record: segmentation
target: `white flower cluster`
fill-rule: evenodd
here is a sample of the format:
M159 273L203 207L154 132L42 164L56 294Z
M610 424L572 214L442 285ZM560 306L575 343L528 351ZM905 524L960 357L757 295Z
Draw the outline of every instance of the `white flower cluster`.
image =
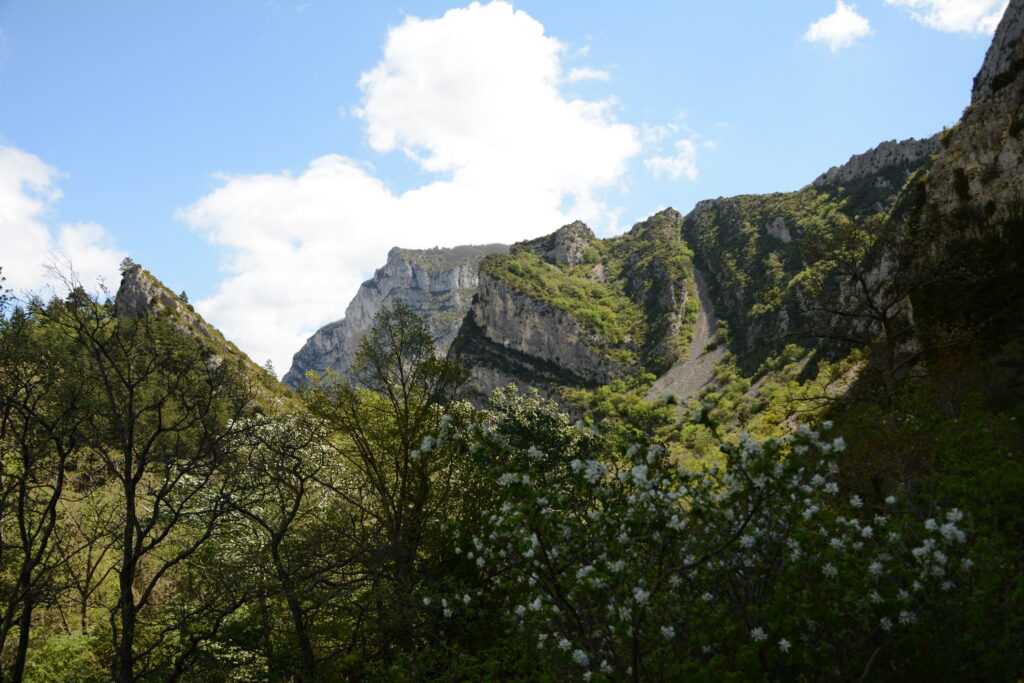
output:
M644 661L657 662L660 650L700 632L692 623L702 613L716 613L720 619L746 620L752 605L733 602L759 582L787 575L789 585L819 585L846 597L816 606L814 616L794 611L786 625L746 624L751 643L785 654L806 641L803 632L823 632L821 625L855 618L872 629L911 628L934 588L949 591L955 586L949 574L957 557L959 569L968 569L971 561L957 554L966 541L958 509L947 512L942 523L931 519L923 525L923 540L898 519L895 497L885 499L884 507L855 494L839 497L837 454L846 449L842 437L826 440L816 431L801 425L793 436L762 441L742 433L735 444L722 446L727 458L724 468L712 462L696 470L681 468L661 447L637 443L609 458L579 457L564 459L565 485L574 487L574 497L540 487L531 472L503 471L495 479L501 497L484 527L475 531L468 559L494 583L520 596L512 609L524 628L535 633L537 646L578 675L588 674L592 662L601 662L599 670L624 679L633 665L630 642L644 642ZM532 447L525 453L530 460L551 462L547 455ZM852 516L837 516L837 506L844 506Z

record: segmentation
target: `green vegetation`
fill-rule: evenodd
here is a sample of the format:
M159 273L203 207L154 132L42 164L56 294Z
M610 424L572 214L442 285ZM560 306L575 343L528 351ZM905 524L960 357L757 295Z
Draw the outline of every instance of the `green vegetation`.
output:
M696 318L698 306L692 271L692 254L681 239L679 215L669 210L656 215L621 237L604 240L586 238L588 242L581 250L582 262L570 264L553 262L542 257L544 250L553 249L552 236L513 246L511 254L488 256L481 264L481 270L519 293L552 306L566 313L594 335L590 342L595 349L633 373L662 372L687 350Z
M508 247L498 244L466 245L451 248L413 249L397 249L398 254L407 262L415 264L428 272L440 272L450 270L460 266L475 267L481 258L489 254L506 252Z
M1020 670L1021 559L1021 442L1020 343L1006 340L992 365L951 357L927 379L901 379L893 401L866 401L877 392L874 348L831 363L794 344L769 355L753 376L744 376L733 356L717 369L717 381L681 417L671 401L643 402L638 397L653 377L639 373L572 396L592 417L574 424L552 403L510 388L496 391L485 411L454 399L464 370L435 356L425 325L401 304L383 310L361 344L351 378L315 378L299 405L279 401L260 408L244 365L231 359L214 362L208 344L165 313L125 319L79 290L0 317L0 436L5 466L0 493L0 528L7 540L0 555L0 670L14 680L499 680L622 680L881 679L927 678L940 661L950 680L1002 680ZM989 372L967 383L965 367ZM795 427L794 415L819 427Z
M148 303L158 314L182 330L188 330L210 355L235 361L250 381L260 388L260 404L275 401L294 401L294 396L289 389L252 360L216 328L203 320L185 298L175 294L146 269L126 258L121 265L122 276L129 275L156 288L159 293Z
M594 342L611 355L635 361L636 340L643 338L644 323L638 307L623 293L621 283L597 280L594 275L595 263L563 268L545 261L536 253L525 251L514 254L488 257L482 264L482 271L504 282L518 292L551 305L567 313L600 338Z
M439 681L1017 680L1024 669L1024 305L1024 205L990 206L991 199L959 192L962 171L937 179L937 161L886 201L866 184L708 202L684 226L724 323L709 346L727 348L710 384L683 407L673 397L643 401L655 374L685 351L695 321L692 255L681 238L679 215L667 210L615 240L595 240L576 224L570 251L552 235L483 260L484 271L514 290L566 313L592 333L594 348L625 366L621 376L602 386L574 386L560 366L536 367L584 417L574 421L535 391L496 390L484 409L457 399L467 370L435 355L428 327L401 302L382 310L360 345L349 379L314 376L301 397L276 394L271 379L164 288L133 318L71 286L63 297L20 305L0 290L0 678L14 680ZM493 344L493 367L516 361L515 352ZM930 195L948 186L954 209Z

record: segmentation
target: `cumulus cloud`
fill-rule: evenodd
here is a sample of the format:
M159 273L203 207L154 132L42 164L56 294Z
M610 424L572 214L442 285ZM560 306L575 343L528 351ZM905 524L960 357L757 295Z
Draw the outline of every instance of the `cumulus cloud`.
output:
M911 16L916 20L932 28L947 32L961 32L979 34L993 34L1008 4L1008 0L885 0L886 4L905 8L910 11Z
M34 155L11 146L0 146L0 241L3 245L0 260L7 286L17 291L38 290L47 283L46 265L57 262L70 263L83 284L92 287L100 278L109 283L116 283L119 261L126 255L116 248L112 238L103 227L93 223L53 224L51 218L54 205L62 195L56 183L61 176L59 171Z
M675 154L668 156L656 156L645 159L643 164L653 173L656 178L666 178L674 181L684 176L691 181L697 181L697 148L694 139L680 139L675 144Z
M855 5L848 5L841 0L837 0L834 13L822 18L810 25L803 37L807 42L818 42L825 43L832 52L854 45L858 39L868 36L871 32L869 21L864 17L857 14Z
M340 155L323 155L297 176L287 173L221 177L221 187L178 213L183 220L225 249L227 276L214 294L195 305L256 360L270 358L281 372L291 365L291 356L317 327L340 316L362 280L383 263L390 246L418 248L513 241L544 234L578 217L603 228L611 215L600 202L599 191L619 180L642 145L636 128L615 121L611 101L570 100L561 93L563 44L544 33L543 25L503 1L448 11L439 19L408 18L389 32L381 61L358 81L364 98L354 113L364 121L369 145L379 153L402 152L435 178L405 193L395 193L360 162Z
M568 82L575 82L587 80L591 80L606 81L610 80L611 76L607 71L599 70L586 67L581 68L574 68L570 70L565 79Z

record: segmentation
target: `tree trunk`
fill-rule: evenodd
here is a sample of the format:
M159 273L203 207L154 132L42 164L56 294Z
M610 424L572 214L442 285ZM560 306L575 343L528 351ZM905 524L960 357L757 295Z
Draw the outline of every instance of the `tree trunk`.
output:
M12 671L12 679L15 683L20 682L23 678L29 644L29 640L31 627L31 620L34 604L30 594L27 594L25 599L20 620L20 627L18 646L13 670Z
M299 676L299 681L315 681L316 667L316 661L311 643L309 639L300 603L291 590L287 591L285 596L293 621L293 625L301 656L301 670Z
M129 483L125 488L125 504L126 518L124 523L123 538L122 564L119 574L119 606L121 631L116 646L114 678L120 683L130 683L134 680L133 657L136 622L136 608L134 592L134 585L137 567L135 554L134 537L136 522L134 489L131 485L131 475L130 460L126 459L125 481Z

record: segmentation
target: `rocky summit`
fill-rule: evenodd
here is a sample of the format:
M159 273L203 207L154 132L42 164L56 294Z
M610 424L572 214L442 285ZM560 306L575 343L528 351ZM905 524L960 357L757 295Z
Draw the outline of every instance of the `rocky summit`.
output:
M321 373L331 370L343 375L350 366L361 338L370 327L377 312L394 300L403 300L426 322L439 353L446 352L454 338L478 286L478 267L482 258L490 254L507 253L508 247L499 243L479 246L464 246L420 250L395 248L390 250L385 265L378 269L372 278L362 283L356 295L348 305L343 318L324 326L308 339L305 345L295 354L292 365L283 378L284 383L294 388L301 386L308 371Z

